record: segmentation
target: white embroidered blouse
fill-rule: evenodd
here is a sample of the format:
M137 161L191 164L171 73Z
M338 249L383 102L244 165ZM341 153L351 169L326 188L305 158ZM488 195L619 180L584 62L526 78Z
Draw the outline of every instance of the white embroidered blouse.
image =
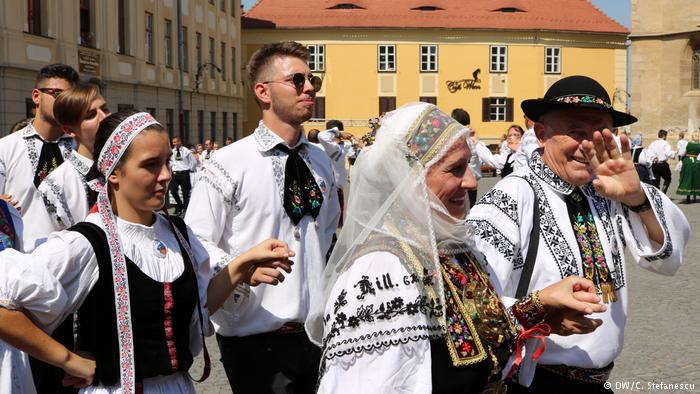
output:
M99 272L96 256L89 241L81 234L69 230L52 233L48 240L30 254L23 254L14 250L0 251L0 265L6 268L5 274L0 277L0 306L10 309L23 309L39 327L50 333L70 314L78 310L98 280ZM184 273L184 262L176 239L167 220L160 215L156 215L156 222L150 226L131 223L118 218L118 226L124 253L144 274L159 282L171 282ZM195 270L204 324L205 335L210 335L214 332L208 320L207 303L207 289L210 277L209 256L192 232L187 231L195 261ZM179 373L173 375L144 379L144 393L194 393L194 387L187 374ZM195 356L201 351L202 347L198 313L195 309L190 324L190 349ZM81 390L82 393L120 393L118 385L109 387L91 386ZM86 221L101 226L99 214L94 213L87 216ZM164 257L158 249L159 241L166 246L167 252Z
M50 218L53 226L51 231L58 231L66 229L83 220L87 215L89 211L88 201L89 189L86 181L86 177L94 161L74 151L67 155L67 160L46 177L38 189Z

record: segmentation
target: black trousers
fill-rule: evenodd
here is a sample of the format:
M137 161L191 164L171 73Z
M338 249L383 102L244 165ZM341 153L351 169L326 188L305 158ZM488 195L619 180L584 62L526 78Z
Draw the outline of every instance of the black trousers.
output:
M317 383L320 360L321 350L310 342L305 332L293 333L270 332L243 337L225 337L217 334L217 340L221 353L221 360L232 390L236 394L314 394Z
M586 383L578 380L570 379L542 368L537 368L533 381L530 387L525 387L511 381L507 381L508 390L507 391L508 394L561 393L579 393L594 394L599 393L603 394L614 393L612 389L606 387L601 383Z
M652 182L653 186L661 189L665 194L670 186L671 180L671 172L669 164L666 162L658 162L652 164L652 171L655 178ZM664 183L663 188L660 187L661 180L663 177Z
M186 209L189 204L190 192L191 190L190 175L189 171L174 171L172 175L172 179L169 186L170 191L176 203L176 209L179 211ZM178 194L178 188L182 188L182 193L184 200L184 205Z

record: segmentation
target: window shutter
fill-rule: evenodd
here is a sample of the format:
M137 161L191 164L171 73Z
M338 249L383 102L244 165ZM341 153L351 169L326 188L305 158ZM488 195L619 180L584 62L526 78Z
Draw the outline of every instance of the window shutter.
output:
M490 98L486 97L485 97L483 98L482 99L482 121L485 122L490 122Z
M319 96L315 97L315 102L314 106L313 115L312 117L318 119L325 119L325 97L317 97Z
M513 109L514 99L512 98L506 98L506 121L508 122L512 122L514 118Z

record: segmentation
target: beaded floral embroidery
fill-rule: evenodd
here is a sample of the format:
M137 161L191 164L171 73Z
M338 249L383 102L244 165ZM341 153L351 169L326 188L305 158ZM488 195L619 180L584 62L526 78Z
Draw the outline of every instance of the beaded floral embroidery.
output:
M612 108L612 105L604 100L598 97L590 95L570 95L566 96L557 97L554 101L561 102L571 104L595 104L600 105L606 108Z
M460 130L462 126L453 119L442 112L434 106L428 106L416 120L409 133L407 146L411 156L424 164L429 162L437 153L436 148L444 145L437 142L440 140L447 140L455 134L452 131ZM453 130L446 130L449 128Z
M477 263L465 255L456 256L460 263L459 267L450 262L448 257L441 257L443 277L445 282L447 336L447 344L454 366L469 365L484 360L491 351L483 346L499 347L503 345L510 346L515 335L515 328L509 318L503 305Z
M605 253L601 245L595 222L592 213L585 197L578 189L575 189L567 199L567 206L571 219L572 227L578 243L583 265L584 277L594 282L597 289L601 292L604 303L615 302L617 299L615 292L615 287L611 277L609 269L606 262Z

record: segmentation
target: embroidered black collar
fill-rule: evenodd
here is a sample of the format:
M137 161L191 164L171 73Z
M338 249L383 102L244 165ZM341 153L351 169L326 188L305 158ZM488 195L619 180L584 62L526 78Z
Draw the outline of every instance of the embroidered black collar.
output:
M262 119L253 134L254 138L257 143L259 152L267 152L275 148L279 144L284 144L286 145L282 139L265 125ZM310 144L302 132L299 139L295 145L288 148L295 149L302 144Z
M574 186L565 181L552 171L542 160L539 150L535 150L530 157L528 164L533 173L547 185L559 193L567 195L573 192Z

